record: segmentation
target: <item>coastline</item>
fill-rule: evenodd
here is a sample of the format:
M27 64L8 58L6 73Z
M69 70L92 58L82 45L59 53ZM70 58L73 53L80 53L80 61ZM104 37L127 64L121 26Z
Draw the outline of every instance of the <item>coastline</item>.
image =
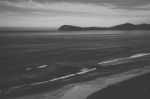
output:
M98 88L101 86L102 88L106 86L105 84L107 84L107 86L114 83L112 83L112 80L116 79L118 80L114 80L119 82L125 80L127 79L125 78L130 78L130 75L127 75L129 71L132 77L133 76L140 74L141 74L141 69L143 69L145 74L145 68L148 68L147 70L149 71L149 69L147 66L149 66L149 63L147 59L148 58L150 53L138 53L136 54L124 57L117 58L109 60L102 61L97 63L98 64L96 68L84 68L79 71L79 72L63 76L61 76L57 78L46 80L44 80L40 82L35 82L33 83L16 86L6 89L2 90L1 93L0 97L7 99L21 99L16 97L28 97L33 96L32 98L37 95L42 95L43 97L43 94L49 93L48 96L51 97L51 93L56 92L56 97L59 93L56 91L60 90L64 90L62 91L64 92L68 91L63 89L65 87L69 88L70 90L76 88L74 89L80 90L80 86L79 88L75 86L79 86L81 84L87 84L88 82L92 82L92 86L93 87L89 88L91 85L83 86L88 88L90 89L85 89L81 87L82 90L89 91L84 93L88 94L87 93L95 86L96 86L96 89L92 89L95 90L97 89L97 85L94 81L97 80L98 84L100 83L103 85L99 85ZM42 68L47 67L47 65L43 65L39 67ZM71 87L67 87L71 85L74 85ZM121 76L123 78L117 78ZM38 98L41 99L46 99L44 98ZM106 81L109 83L109 84L106 83ZM53 98L56 99L60 99L58 98ZM81 99L79 98L74 98L77 99Z
M85 98L92 94L103 89L108 87L108 86L116 84L138 76L145 74L150 72L150 67L148 66L145 67L141 68L132 70L122 73L113 75L106 77L98 78L94 80L85 82L76 83L67 85L59 89L49 92L33 95L26 96L14 98L11 99L70 99L70 97L72 97L71 99L87 99Z

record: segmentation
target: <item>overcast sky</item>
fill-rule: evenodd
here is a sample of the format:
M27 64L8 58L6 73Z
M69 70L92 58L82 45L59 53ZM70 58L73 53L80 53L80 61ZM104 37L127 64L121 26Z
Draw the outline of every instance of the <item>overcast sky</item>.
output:
M131 22L136 24L143 23L150 23L150 0L0 0L0 26L3 27L33 27L58 27L65 24L83 26L83 27L92 26L110 26L124 23Z

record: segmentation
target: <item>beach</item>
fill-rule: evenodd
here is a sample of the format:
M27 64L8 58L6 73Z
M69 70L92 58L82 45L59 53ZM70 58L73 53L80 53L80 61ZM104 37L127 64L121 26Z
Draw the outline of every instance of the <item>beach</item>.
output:
M126 72L110 76L106 77L99 78L92 81L90 81L78 83L71 84L63 87L57 90L50 92L40 94L36 95L32 95L23 97L13 98L11 99L86 99L88 96L97 91L99 91L103 89L108 87L108 86L116 84L126 80L128 80L141 75L145 74L150 73L150 67L148 66L143 68L137 69L136 69Z

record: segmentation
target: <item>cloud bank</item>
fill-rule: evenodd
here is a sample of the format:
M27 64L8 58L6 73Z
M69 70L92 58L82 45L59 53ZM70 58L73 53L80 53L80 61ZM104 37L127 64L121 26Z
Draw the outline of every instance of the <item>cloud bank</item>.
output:
M46 27L44 26L51 27L57 27L64 24L68 24L84 26L108 26L129 22L136 23L140 23L149 22L150 12L150 1L146 0L4 0L0 0L0 26L29 26L28 24L30 23L30 26L35 27Z

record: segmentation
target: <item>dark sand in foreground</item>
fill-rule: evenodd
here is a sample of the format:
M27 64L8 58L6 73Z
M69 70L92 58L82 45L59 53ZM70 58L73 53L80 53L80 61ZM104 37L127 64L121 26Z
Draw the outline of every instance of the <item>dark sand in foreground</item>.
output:
M125 81L114 85L110 86L107 88L100 91L96 92L88 97L87 99L150 99L150 73L144 75L142 75L134 78L130 80Z

